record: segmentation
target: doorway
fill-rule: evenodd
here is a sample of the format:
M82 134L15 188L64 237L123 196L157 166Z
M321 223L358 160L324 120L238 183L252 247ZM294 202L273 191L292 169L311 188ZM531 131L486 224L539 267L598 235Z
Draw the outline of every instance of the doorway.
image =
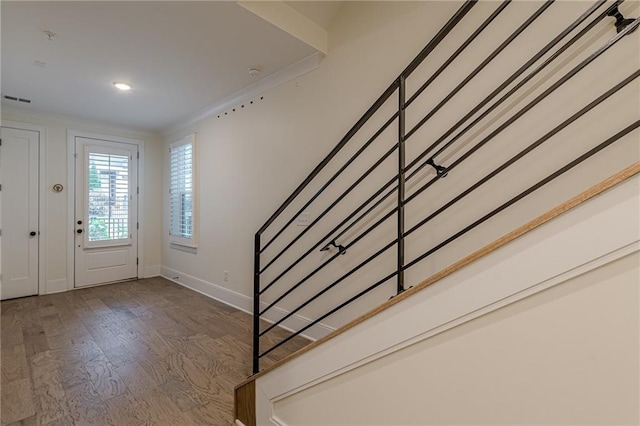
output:
M135 143L105 136L89 136L75 135L73 138L74 166L73 244L74 288L138 278L138 210L139 188L138 182L139 160L139 146Z
M2 198L0 215L3 227L0 231L0 264L2 269L0 296L2 300L39 294L40 280L40 223L40 155L41 131L3 124L0 130L0 194Z

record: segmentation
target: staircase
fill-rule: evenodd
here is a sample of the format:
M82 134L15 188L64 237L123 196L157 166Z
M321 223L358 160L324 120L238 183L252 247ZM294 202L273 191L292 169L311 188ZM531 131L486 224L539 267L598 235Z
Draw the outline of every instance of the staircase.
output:
M633 93L640 70L624 57L633 54L633 42L640 20L624 18L621 1L580 3L580 13L569 13L553 1L537 3L531 11L523 11L524 5L509 1L487 4L466 0L332 150L258 230L254 241L253 377L236 389L237 418L247 425L255 424L255 380L289 363L285 360L261 372L261 359L292 343L297 335L319 340L292 357L307 353L461 269L637 173L637 162L626 168L609 184L592 185L630 164L611 162L607 153L637 137L638 113L625 111L618 99ZM293 331L280 341L270 335L281 326ZM601 116L609 121L596 125L605 132L588 131ZM609 63L619 71L613 75L600 72ZM561 20L551 31L546 19ZM482 51L482 59L471 61L475 52ZM600 172L589 178L589 167Z

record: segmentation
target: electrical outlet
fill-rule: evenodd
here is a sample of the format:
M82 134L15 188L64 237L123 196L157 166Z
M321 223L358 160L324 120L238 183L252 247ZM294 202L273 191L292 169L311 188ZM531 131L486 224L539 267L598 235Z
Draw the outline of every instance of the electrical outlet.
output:
M228 282L229 280L229 272L226 270L225 269L223 276L224 282Z

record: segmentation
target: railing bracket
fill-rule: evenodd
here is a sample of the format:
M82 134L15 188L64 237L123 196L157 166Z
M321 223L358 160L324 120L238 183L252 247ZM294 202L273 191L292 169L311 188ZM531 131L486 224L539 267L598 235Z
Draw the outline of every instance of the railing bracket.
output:
M320 250L321 251L326 251L330 250L331 246L332 246L338 249L339 253L342 255L346 254L346 248L343 246L339 244L337 244L335 240L330 241L325 247Z
M615 26L618 33L622 32L628 25L634 22L634 19L629 18L625 18L619 10L617 6L610 11L607 15L616 19ZM637 27L630 31L630 33L638 29L637 28Z
M388 300L390 300L401 294L410 289L414 287L412 286L408 287L410 288L403 289L396 294L391 296Z
M435 164L434 159L432 158L427 161L427 164L434 168L436 172L437 176L442 178L446 177L448 173L448 169L445 167L441 165Z

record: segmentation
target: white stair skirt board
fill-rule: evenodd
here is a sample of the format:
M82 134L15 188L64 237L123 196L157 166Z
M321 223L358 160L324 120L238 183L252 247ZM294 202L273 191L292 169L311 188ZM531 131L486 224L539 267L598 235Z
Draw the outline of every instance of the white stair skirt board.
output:
M281 424L274 409L275 402L377 359L522 299L640 250L640 232L638 222L640 206L640 175L636 175L576 207L444 278L436 285L427 287L317 347L293 359L284 365L256 378L256 415L258 424Z
M247 296L233 291L223 287L200 279L168 267L162 266L161 276L171 281L188 288L252 315L253 303L253 299ZM307 330L302 336L313 341L320 339L336 329L321 323L319 323ZM300 329L312 322L309 319L295 314L280 325L284 329L291 331ZM272 323L285 316L289 312L276 306L260 318ZM267 308L268 304L261 302L261 309Z

